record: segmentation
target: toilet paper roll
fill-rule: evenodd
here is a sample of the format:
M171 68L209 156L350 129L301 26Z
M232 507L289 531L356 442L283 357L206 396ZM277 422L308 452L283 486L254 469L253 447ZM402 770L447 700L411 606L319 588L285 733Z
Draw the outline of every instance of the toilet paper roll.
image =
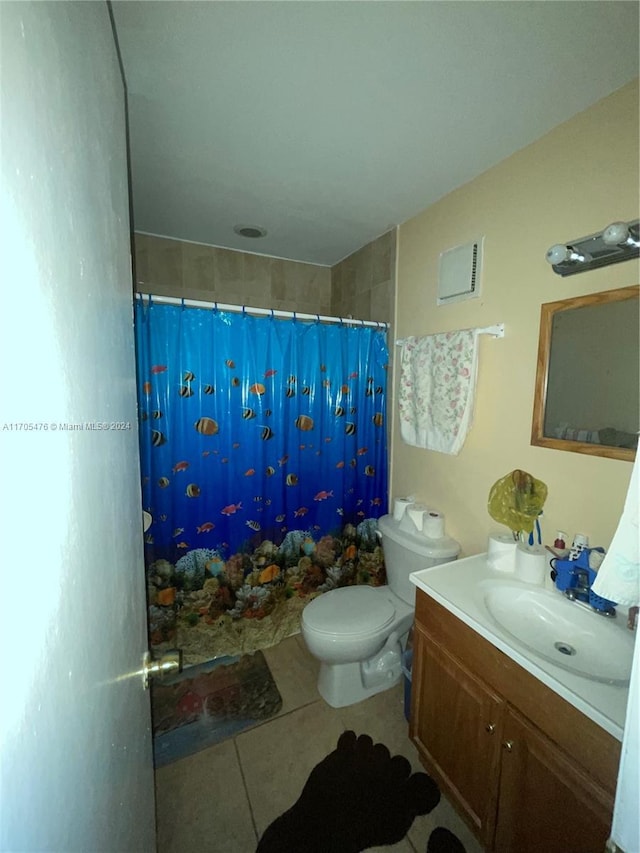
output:
M408 507L414 504L416 502L411 498L399 498L394 500L393 516L396 521L400 521L403 517Z
M515 568L515 555L517 543L511 534L496 534L490 535L488 543L488 554L487 559L491 568L499 571L510 572L514 572Z
M413 523L418 531L422 532L423 526L423 518L428 509L424 504L415 503L407 507L406 514Z
M431 509L424 513L422 531L425 536L432 539L439 539L445 536L445 522L444 515L436 510L431 510Z
M515 553L515 575L518 579L529 583L541 585L544 583L545 574L547 563L547 553L544 547L540 545L530 546L520 542L517 545Z

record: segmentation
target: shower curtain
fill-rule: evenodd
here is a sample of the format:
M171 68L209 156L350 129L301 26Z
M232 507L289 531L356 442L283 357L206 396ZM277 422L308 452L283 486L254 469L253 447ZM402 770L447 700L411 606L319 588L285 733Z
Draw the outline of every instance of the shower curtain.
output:
M151 646L179 645L188 664L267 647L298 630L301 608L314 596L335 587L357 583L385 583L383 555L376 536L376 519L387 511L387 457L385 411L388 356L385 331L370 327L289 320L142 301L135 303L143 506L154 518L145 539Z

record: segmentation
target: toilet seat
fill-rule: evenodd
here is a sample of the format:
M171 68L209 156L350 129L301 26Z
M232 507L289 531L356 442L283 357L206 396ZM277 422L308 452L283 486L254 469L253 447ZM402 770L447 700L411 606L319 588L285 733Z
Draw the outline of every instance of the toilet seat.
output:
M303 610L302 619L306 626L317 633L347 637L367 635L381 631L392 622L396 614L396 610L389 598L369 586L352 586L330 591L315 599Z

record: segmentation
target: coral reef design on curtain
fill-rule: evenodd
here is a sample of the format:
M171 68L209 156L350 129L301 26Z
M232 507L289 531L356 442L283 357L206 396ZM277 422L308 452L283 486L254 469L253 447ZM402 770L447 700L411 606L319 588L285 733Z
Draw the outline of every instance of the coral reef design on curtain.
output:
M151 644L157 648L167 644L179 644L189 664L266 647L298 630L300 611L311 597L335 587L358 583L380 584L386 581L382 551L376 537L377 519L387 511L387 454L385 412L388 357L385 331L371 327L306 322L139 301L136 305L136 325L143 506L154 518L145 538Z

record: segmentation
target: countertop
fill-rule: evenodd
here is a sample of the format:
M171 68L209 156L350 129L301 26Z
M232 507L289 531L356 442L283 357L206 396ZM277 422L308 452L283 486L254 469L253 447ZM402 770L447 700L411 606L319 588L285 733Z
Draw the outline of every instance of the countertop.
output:
M491 569L486 553L472 556L431 568L412 573L409 578L413 584L443 606L468 626L620 741L622 740L629 687L597 682L564 669L539 656L502 629L490 614L485 604L482 581L495 580L506 580L530 589L532 585L518 581L514 575ZM620 631L626 631L626 610L621 607L616 618ZM559 594L548 577L543 587ZM593 613L593 619L606 618Z

